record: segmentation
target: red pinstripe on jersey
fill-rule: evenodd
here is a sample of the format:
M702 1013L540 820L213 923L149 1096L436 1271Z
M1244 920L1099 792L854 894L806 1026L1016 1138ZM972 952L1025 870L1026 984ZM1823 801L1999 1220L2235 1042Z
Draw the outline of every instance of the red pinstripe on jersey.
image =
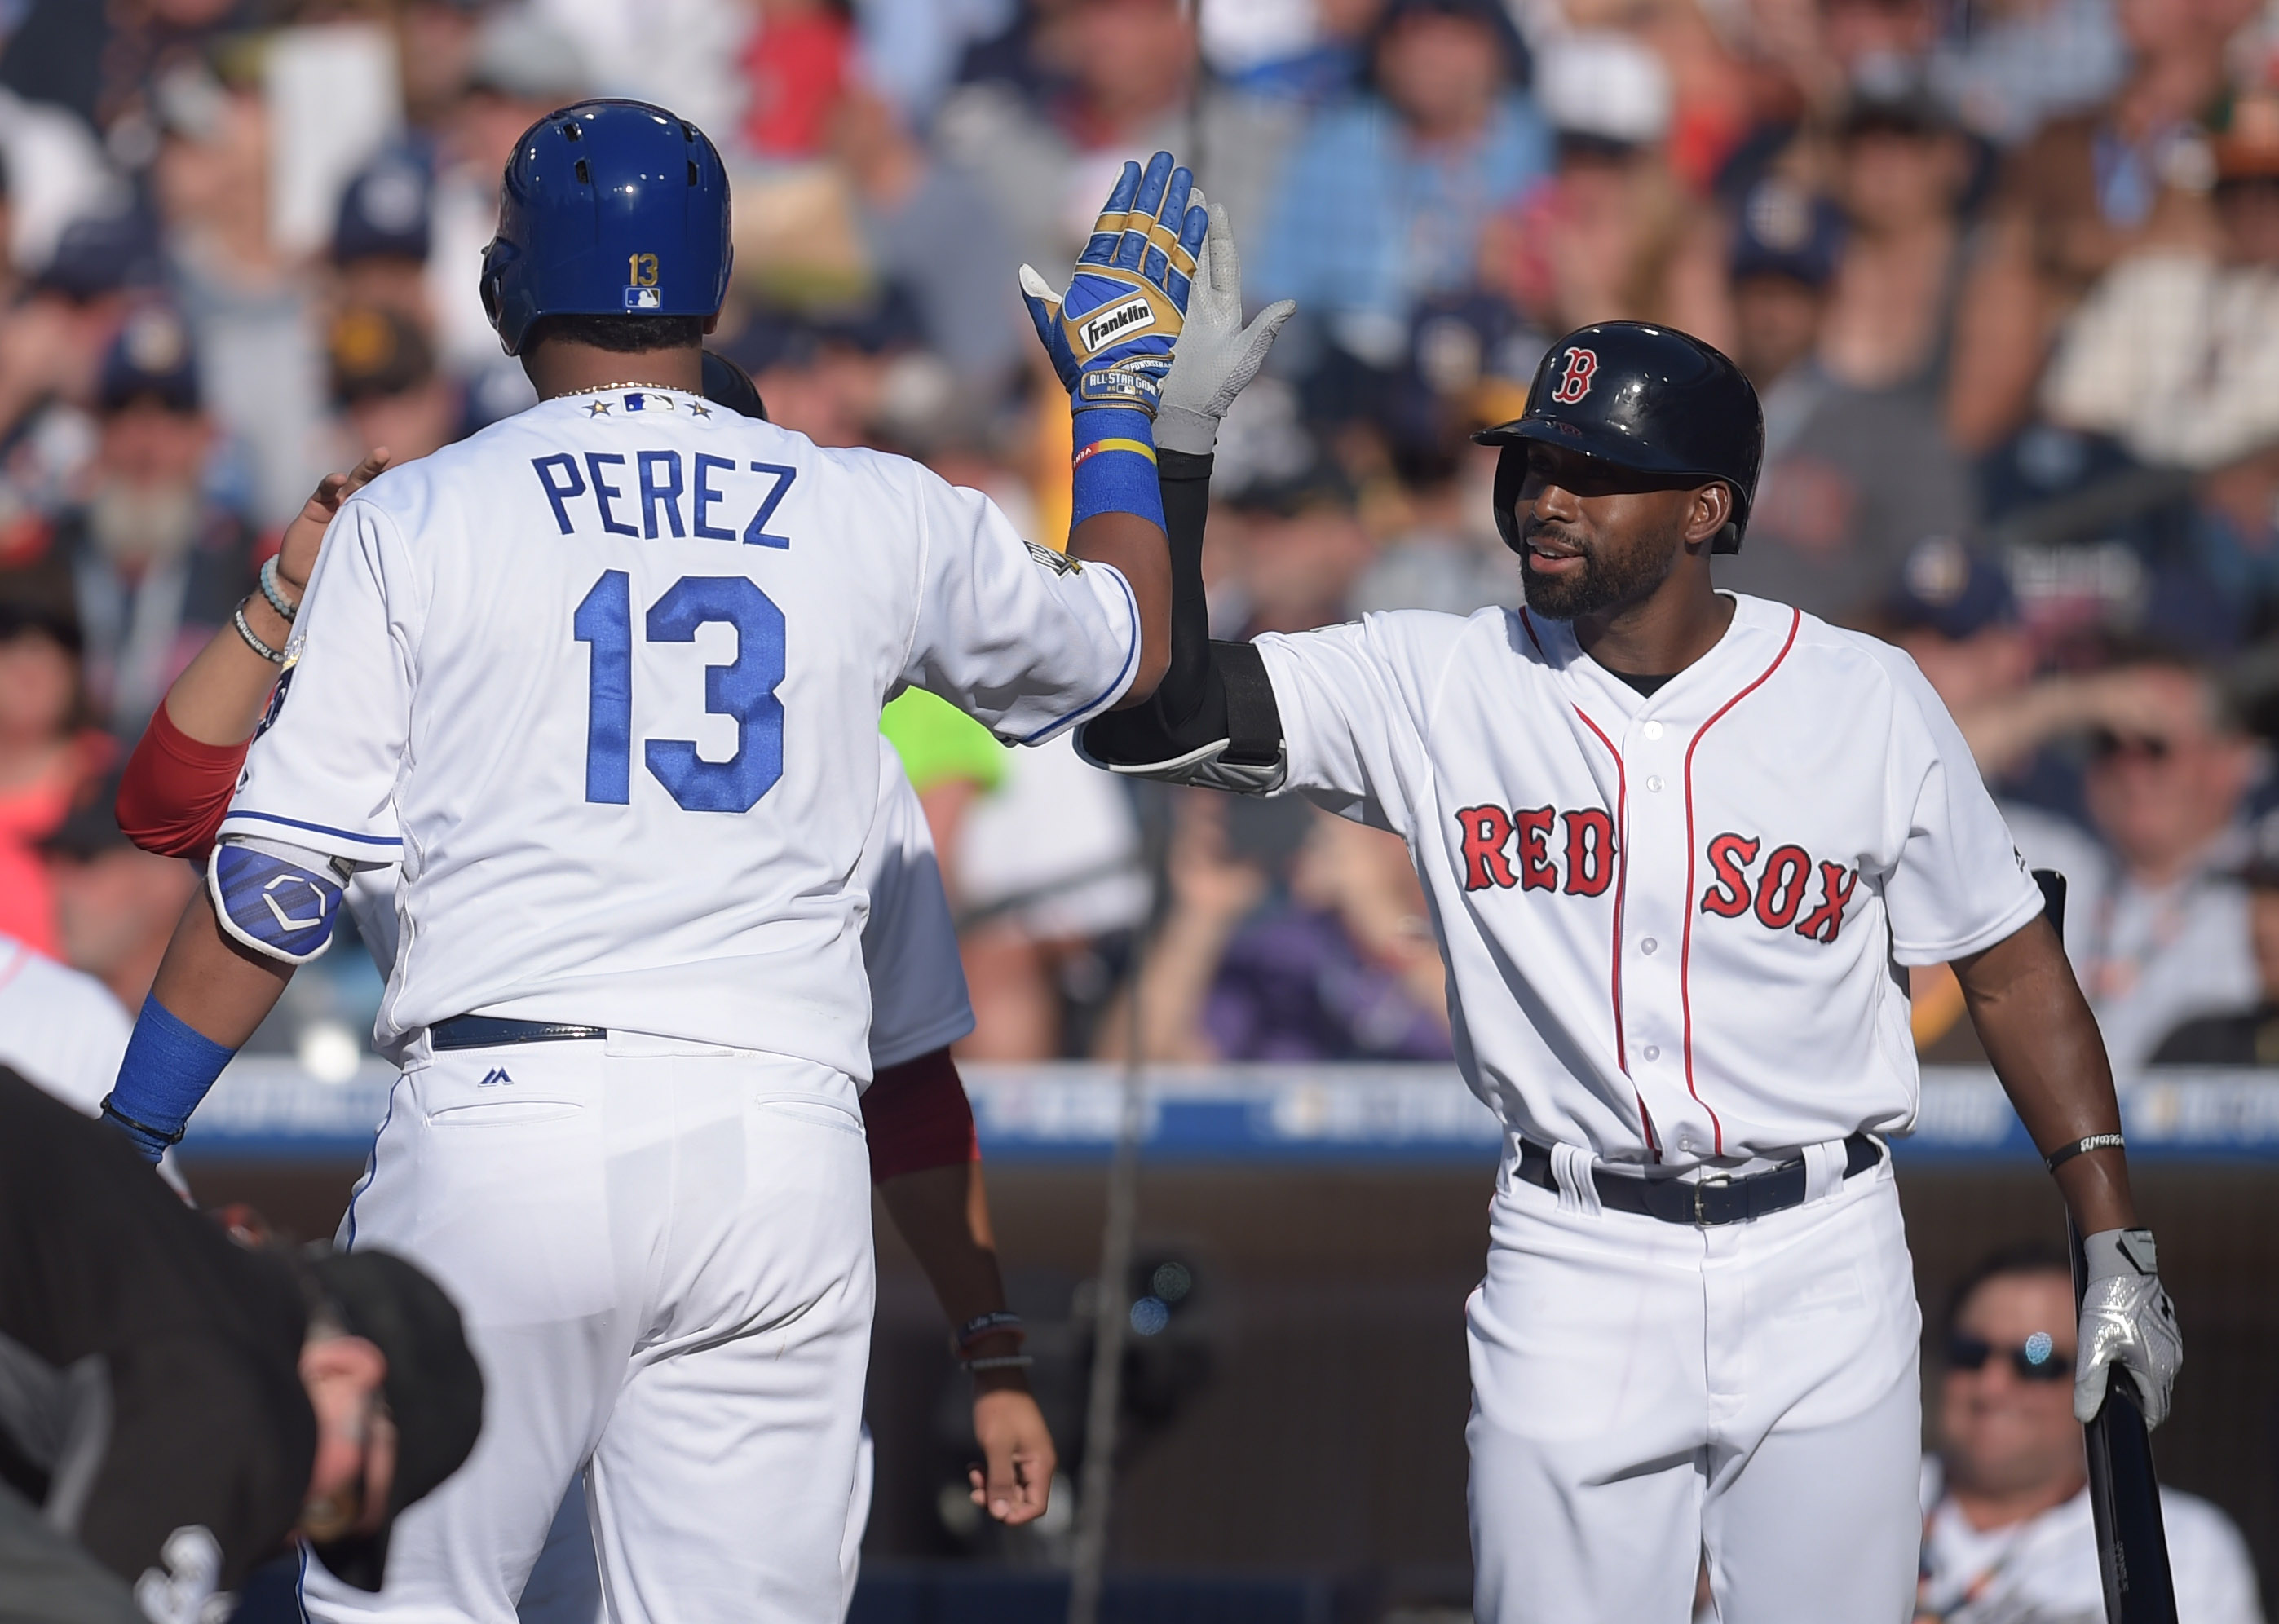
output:
M1702 739L1715 724L1770 678L1788 656L1800 628L1801 612L1792 609L1789 634L1768 668L1710 715L1687 746L1684 767L1687 849L1687 877L1684 898L1685 921L1682 938L1680 985L1683 1018L1684 1076L1689 1092L1711 1117L1714 1153L1723 1155L1722 1122L1699 1094L1694 1076L1690 993L1690 951L1692 919L1696 909L1694 892L1696 852L1692 776L1693 756Z
M1615 1048L1619 1065L1627 1078L1629 1069L1623 1015L1622 965L1628 842L1626 766L1621 755L1606 734L1579 705L1574 705L1575 714L1607 749L1617 770L1616 843L1613 941L1609 975ZM1643 1137L1658 1161L1660 1158L1659 1141L1643 1097L1634 1089ZM1539 655L1547 661L1526 609L1519 611L1524 631Z

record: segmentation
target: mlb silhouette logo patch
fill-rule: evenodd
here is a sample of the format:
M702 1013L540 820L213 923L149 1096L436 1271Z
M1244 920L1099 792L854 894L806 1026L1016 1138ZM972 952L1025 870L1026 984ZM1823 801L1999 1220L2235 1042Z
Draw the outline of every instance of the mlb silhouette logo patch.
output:
M662 303L661 288L654 287L642 287L628 286L625 291L625 310L629 312L660 310Z

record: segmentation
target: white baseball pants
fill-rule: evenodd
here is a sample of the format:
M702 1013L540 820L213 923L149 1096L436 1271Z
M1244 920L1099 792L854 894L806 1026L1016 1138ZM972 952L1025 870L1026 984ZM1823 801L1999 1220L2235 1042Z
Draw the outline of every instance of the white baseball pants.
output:
M1811 1200L1752 1222L1702 1229L1600 1208L1585 1157L1555 1157L1562 1190L1549 1192L1502 1173L1492 1205L1487 1276L1467 1305L1474 1403L1468 1431L1477 1618L1487 1624L1679 1624L1691 1618L1700 1556L1706 1548L1716 1617L1729 1624L1904 1624L1913 1614L1920 1528L1919 1313L1890 1162L1841 1181L1842 1152L1815 1149Z
M568 1485L584 1463L607 1616L635 1624L832 1620L846 1602L842 1549L854 1479L873 1296L869 1168L855 1084L826 1068L787 1058L612 1032L608 1039L443 1052L408 1064L341 1232L344 1245L396 1251L431 1271L458 1304L487 1383L483 1433L465 1466L395 1523L383 1591L360 1593L308 1563L303 1600L317 1624L508 1624Z

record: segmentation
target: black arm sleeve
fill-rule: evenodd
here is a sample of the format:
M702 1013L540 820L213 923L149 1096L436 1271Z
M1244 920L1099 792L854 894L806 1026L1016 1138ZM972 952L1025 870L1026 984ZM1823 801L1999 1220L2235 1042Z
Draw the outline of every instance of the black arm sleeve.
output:
M1168 673L1147 703L1103 716L1085 725L1080 740L1086 754L1102 764L1139 767L1181 761L1224 741L1219 758L1246 765L1266 766L1278 761L1282 745L1281 724L1262 658L1251 643L1211 640L1201 566L1213 456L1161 449L1158 465L1172 577L1171 645Z

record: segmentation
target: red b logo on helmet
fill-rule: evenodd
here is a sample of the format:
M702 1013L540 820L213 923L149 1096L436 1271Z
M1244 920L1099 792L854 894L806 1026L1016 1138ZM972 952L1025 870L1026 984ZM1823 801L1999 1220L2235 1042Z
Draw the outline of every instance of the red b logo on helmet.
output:
M1588 395L1598 364L1598 357L1592 349L1570 346L1564 352L1566 359L1565 370L1551 398L1555 402L1571 405L1581 402Z

